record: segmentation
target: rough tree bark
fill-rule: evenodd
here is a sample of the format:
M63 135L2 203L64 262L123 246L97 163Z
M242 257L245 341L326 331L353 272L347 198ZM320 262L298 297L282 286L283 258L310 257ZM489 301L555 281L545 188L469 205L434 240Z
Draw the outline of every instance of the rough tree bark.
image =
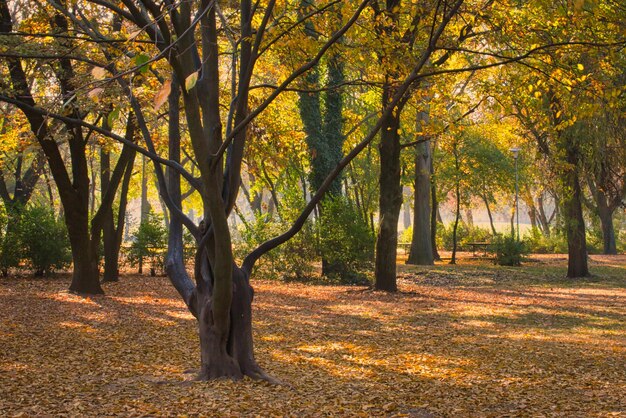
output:
M589 272L587 260L587 254L585 228L583 216L581 190L578 173L578 168L580 157L579 150L573 139L566 134L566 160L569 166L565 169L562 179L564 186L567 191L564 195L563 204L566 221L566 232L568 244L568 268L567 277L573 278L589 276Z
M124 173L121 183L121 190L119 194L119 205L116 217L112 205L108 206L103 210L102 223L102 247L104 262L103 282L115 282L119 280L119 257L125 223L125 218L129 186L132 174L136 152L133 150L128 150L123 154L119 156L124 159L118 163L122 165ZM106 192L111 188L111 152L102 147L100 151L100 161L101 171L100 176L102 199L104 201ZM132 140L134 135L135 129L134 124L131 117L127 123L125 137ZM109 130L108 121L103 124L104 129Z
M392 291L397 291L396 276L396 266L398 234L397 229L400 211L403 199L401 181L400 150L400 140L398 131L400 123L400 109L395 112L384 120L379 144L380 164L379 185L380 189L379 200L379 228L376 243L375 274L375 288L379 290ZM383 103L387 104L392 95L391 86L387 85L384 89Z
M613 255L617 254L616 236L613 221L613 214L610 210L598 208L598 212L601 224L603 240L603 254L609 255Z
M433 249L431 238L431 182L430 167L432 163L431 158L431 145L429 140L416 146L415 165L414 209L413 226L413 233L410 253L406 264L427 265L434 265ZM418 114L418 122L425 117Z
M379 180L379 224L376 242L375 267L375 289L393 292L397 291L396 274L396 268L398 233L398 221L403 199L401 180L401 164L400 160L401 148L399 131L400 125L400 116L404 106L405 102L396 107L392 113L382 119L382 126L380 135L379 152L380 165ZM376 2L376 15L381 15L390 22L385 25L376 24L375 29L378 37L382 40L388 37L396 36L397 24L399 18L400 0L389 0L384 5L384 9L379 9ZM382 88L381 108L386 108L394 95L398 76L397 71L386 68L384 82ZM390 58L387 52L379 52L379 59L382 64Z

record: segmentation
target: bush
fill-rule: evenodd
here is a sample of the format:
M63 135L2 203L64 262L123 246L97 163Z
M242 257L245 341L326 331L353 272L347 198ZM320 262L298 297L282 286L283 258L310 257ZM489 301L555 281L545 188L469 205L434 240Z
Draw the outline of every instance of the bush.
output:
M623 230L616 230L616 245L618 253L625 253L626 251L626 229L621 229Z
M413 238L413 227L411 224L410 226L403 230L400 235L399 238L399 243L411 243Z
M312 271L312 263L316 256L314 235L311 221L307 222L301 231L284 244L266 254L258 260L255 266L255 272L264 278L277 279L284 279L288 278L303 279L311 275ZM235 256L241 259L260 244L286 231L290 227L290 223L272 220L271 216L267 214L256 214L253 220L240 226L239 233L241 237L235 245Z
M373 259L374 255L375 237L367 223L350 203L343 197L327 198L322 207L322 216L319 223L320 241L320 254L331 267L333 277L344 283L360 283L365 280L362 271Z
M19 230L18 226L20 221L19 212L15 209L11 215L3 205L0 209L0 270L3 276L7 276L10 268L18 267L20 262L21 245L20 241Z
M529 234L525 234L523 238L529 252L540 254L563 253L567 253L567 243L566 238L564 235L553 233L550 237L546 237L538 228L531 229Z
M23 255L30 267L34 270L36 275L47 275L54 271L68 266L72 260L69 242L65 223L57 219L52 209L44 206L30 206L23 210L19 224L19 240Z
M528 253L527 246L524 241L518 241L510 236L497 236L494 240L492 246L495 256L494 263L503 266L520 266L524 258Z
M157 269L163 272L166 252L165 250L167 242L167 229L165 228L162 216L150 212L137 230L132 236L132 243L128 253L128 260L132 267L141 266L146 260L150 265L150 275L155 277Z

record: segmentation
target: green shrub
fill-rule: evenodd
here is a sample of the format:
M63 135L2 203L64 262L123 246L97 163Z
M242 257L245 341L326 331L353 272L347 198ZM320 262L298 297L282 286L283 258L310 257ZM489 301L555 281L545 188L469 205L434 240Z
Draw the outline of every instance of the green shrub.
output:
M131 246L128 252L128 260L131 266L141 266L145 261L150 264L150 275L155 277L157 269L163 272L166 252L167 236L167 229L165 228L162 216L156 214L151 212L141 224L135 233L131 236L132 242Z
M375 238L368 224L350 203L343 197L327 198L322 207L322 216L319 222L320 242L320 253L324 259L332 268L334 278L344 283L360 283L364 281L363 271L373 259L374 255Z
M620 230L616 230L615 235L616 233L616 245L618 253L625 253L626 251L626 229L622 229Z
M3 276L7 276L10 268L18 267L20 262L21 245L18 225L20 221L19 211L15 210L10 213L4 206L0 206L0 270Z
M567 253L567 243L566 238L564 235L553 233L550 237L546 237L538 228L532 228L523 238L529 252L540 254L563 253Z
M276 279L283 279L288 278L303 279L310 276L313 270L312 263L316 257L315 240L311 221L307 222L301 231L284 244L269 252L259 259L255 266L255 274L263 278ZM269 214L257 214L253 220L243 223L239 229L240 239L235 242L235 256L240 260L259 245L267 240L279 235L287 230L291 226L288 222L274 221Z
M29 206L23 210L19 224L19 240L23 258L27 260L28 264L34 271L36 275L47 275L54 271L68 266L72 260L69 242L65 223L57 219L52 209L45 206Z
M492 248L495 254L494 263L503 266L520 266L524 258L528 253L527 246L524 241L518 241L510 236L499 236L501 235L495 237L492 244Z
M411 243L413 238L413 227L411 224L410 226L403 230L399 237L398 243Z

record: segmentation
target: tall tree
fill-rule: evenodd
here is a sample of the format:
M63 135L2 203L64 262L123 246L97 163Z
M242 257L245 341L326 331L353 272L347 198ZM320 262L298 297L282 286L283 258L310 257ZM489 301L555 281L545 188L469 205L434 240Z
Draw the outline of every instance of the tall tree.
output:
M74 61L71 55L76 49L67 18L62 12L55 11L44 25L53 35L54 43L50 46L42 45L41 57L60 57L46 61L52 78L47 82L55 82L62 98L62 110L69 118L59 126L52 124L37 108L29 77L20 58L25 59L32 59L41 55L28 51L5 58L11 84L9 96L4 96L1 100L14 105L24 113L37 140L46 158L59 193L70 240L74 267L70 290L77 292L92 293L103 293L99 280L98 264L100 239L105 214L112 202L121 178L122 171L126 166L126 158L120 158L107 191L108 197L103 200L98 211L93 219L89 220L90 182L86 147L92 131L85 132L78 123L86 118L87 114L80 106L77 99L77 75ZM0 33L13 34L13 21L7 0L1 0L0 5ZM64 159L62 148L64 142L69 150L69 168ZM79 60L89 61L86 57Z
M343 132L343 100L341 86L345 79L343 58L339 51L335 48L328 56L326 67L327 72L326 83L322 88L320 81L320 67L316 66L303 77L305 89L299 91L299 105L300 115L304 125L311 163L310 183L313 192L317 191L327 176L342 158L343 146L345 139ZM330 263L322 250L322 275L341 274L345 271L346 267ZM304 24L304 34L311 40L317 42L319 33L315 28L313 22L309 19ZM340 177L333 182L327 196L337 197L342 195ZM312 8L309 1L303 0L300 6L300 15L303 16L311 12ZM325 215L321 204L317 209L320 223ZM320 90L324 90L324 94L320 94ZM326 238L320 237L322 241Z

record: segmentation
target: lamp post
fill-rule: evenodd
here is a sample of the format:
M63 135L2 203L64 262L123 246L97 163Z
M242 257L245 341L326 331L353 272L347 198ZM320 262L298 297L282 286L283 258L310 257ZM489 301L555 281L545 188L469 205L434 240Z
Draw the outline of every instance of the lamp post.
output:
M518 242L520 237L519 226L519 206L518 197L519 193L518 182L518 161L519 153L522 149L515 147L508 150L513 153L513 157L515 161L515 210L516 220L517 238Z

